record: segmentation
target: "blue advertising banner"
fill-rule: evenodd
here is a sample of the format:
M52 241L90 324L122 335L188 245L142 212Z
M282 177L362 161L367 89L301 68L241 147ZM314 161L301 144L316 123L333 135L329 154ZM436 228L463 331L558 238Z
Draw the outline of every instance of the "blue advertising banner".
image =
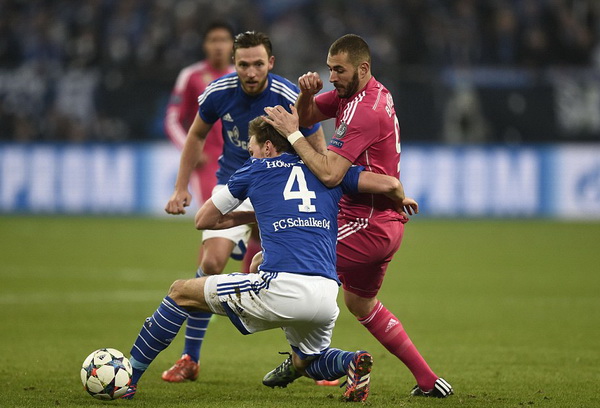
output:
M420 203L422 217L549 217L591 219L600 219L600 145L561 145L512 147L496 146L467 146L415 145L403 144L401 161L401 177L407 194ZM124 214L161 215L165 204L172 193L179 163L179 152L168 143L104 145L0 144L0 213L79 214ZM193 214L199 203L194 203L188 213Z

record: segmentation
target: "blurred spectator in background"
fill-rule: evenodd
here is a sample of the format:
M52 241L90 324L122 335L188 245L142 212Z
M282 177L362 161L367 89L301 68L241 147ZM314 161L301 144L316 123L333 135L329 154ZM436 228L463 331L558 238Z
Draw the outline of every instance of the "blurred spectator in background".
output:
M551 2L553 16L552 17L552 26L550 32L554 34L557 45L557 53L560 58L555 61L560 64L588 65L591 61L591 53L595 44L595 35L597 20L598 16L593 13L591 2L582 0L573 0L561 1L555 0Z
M482 67L500 67L504 69L536 69L535 81L546 80L543 71L553 67L593 68L600 60L598 29L600 2L593 0L363 0L348 2L334 0L230 0L217 2L184 0L0 0L0 140L27 141L139 141L163 139L162 116L168 101L173 79L182 68L193 63L202 55L202 33L210 20L224 18L240 30L252 29L270 33L276 50L283 62L279 65L282 75L292 77L319 66L318 56L328 52L321 47L346 33L358 33L372 45L375 74L389 85L392 93L402 93L402 81L423 81L435 87L440 87L440 71L451 69L478 69Z
M484 45L482 51L482 61L491 64L505 66L513 66L517 63L519 51L519 37L518 22L515 10L509 6L507 2L500 2L495 10L487 10L486 15L483 26L484 37ZM490 20L487 25L485 20Z

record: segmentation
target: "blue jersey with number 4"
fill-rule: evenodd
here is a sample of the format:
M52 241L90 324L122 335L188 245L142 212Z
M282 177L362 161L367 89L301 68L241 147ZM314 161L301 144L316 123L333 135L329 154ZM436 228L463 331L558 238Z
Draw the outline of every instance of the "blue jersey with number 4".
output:
M354 166L349 169L341 184L333 188L328 188L318 180L297 155L285 153L275 158L251 159L231 177L227 185L228 189L232 196L240 202L249 197L253 205L259 226L263 251L263 261L259 270L270 272L288 272L324 276L338 281L336 270L336 251L338 202L344 193L357 193L359 173L365 168Z
M223 153L219 159L219 169L216 174L218 184L225 184L231 175L249 159L248 146L248 123L258 116L265 115L264 108L272 106L281 105L289 110L288 106L295 103L299 90L296 86L286 79L274 74L268 74L268 81L267 88L258 95L248 95L243 91L237 73L231 73L212 82L198 99L199 107L199 114L203 121L211 124L221 119L224 144ZM320 128L320 123L308 128L300 128L301 132L306 136L311 135Z

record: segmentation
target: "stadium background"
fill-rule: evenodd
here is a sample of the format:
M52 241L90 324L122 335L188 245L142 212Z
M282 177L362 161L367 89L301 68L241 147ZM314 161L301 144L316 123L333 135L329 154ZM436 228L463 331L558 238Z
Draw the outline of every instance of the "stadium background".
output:
M0 0L0 213L95 213L160 214L176 175L178 154L166 141L162 123L168 96L179 69L201 58L201 32L214 17L229 20L238 31L253 29L268 32L273 39L277 73L293 79L309 69L327 75L325 60L328 45L342 33L355 32L365 37L372 47L374 75L392 90L402 130L403 153L402 178L409 193L422 202L422 216L552 216L586 218L600 218L600 92L598 26L600 14L599 2L578 0L420 1L363 0L359 1L268 0L250 1L131 0L37 1ZM517 205L505 199L511 195L522 197Z

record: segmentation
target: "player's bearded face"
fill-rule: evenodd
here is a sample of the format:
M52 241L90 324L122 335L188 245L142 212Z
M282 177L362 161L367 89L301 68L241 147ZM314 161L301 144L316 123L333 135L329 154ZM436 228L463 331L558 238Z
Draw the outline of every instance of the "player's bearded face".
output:
M359 90L360 82L358 74L358 67L354 67L350 62L346 53L341 53L334 55L328 55L327 64L330 70L330 81L337 91L339 98L348 98L355 94Z
M359 85L358 71L356 70L350 81L345 83L341 82L334 84L334 86L336 89L340 98L348 98L355 94L358 91Z
M273 68L274 62L274 56L269 57L263 45L254 47L237 49L235 53L235 68L241 83L244 92L250 95L257 95L267 88L268 72Z

